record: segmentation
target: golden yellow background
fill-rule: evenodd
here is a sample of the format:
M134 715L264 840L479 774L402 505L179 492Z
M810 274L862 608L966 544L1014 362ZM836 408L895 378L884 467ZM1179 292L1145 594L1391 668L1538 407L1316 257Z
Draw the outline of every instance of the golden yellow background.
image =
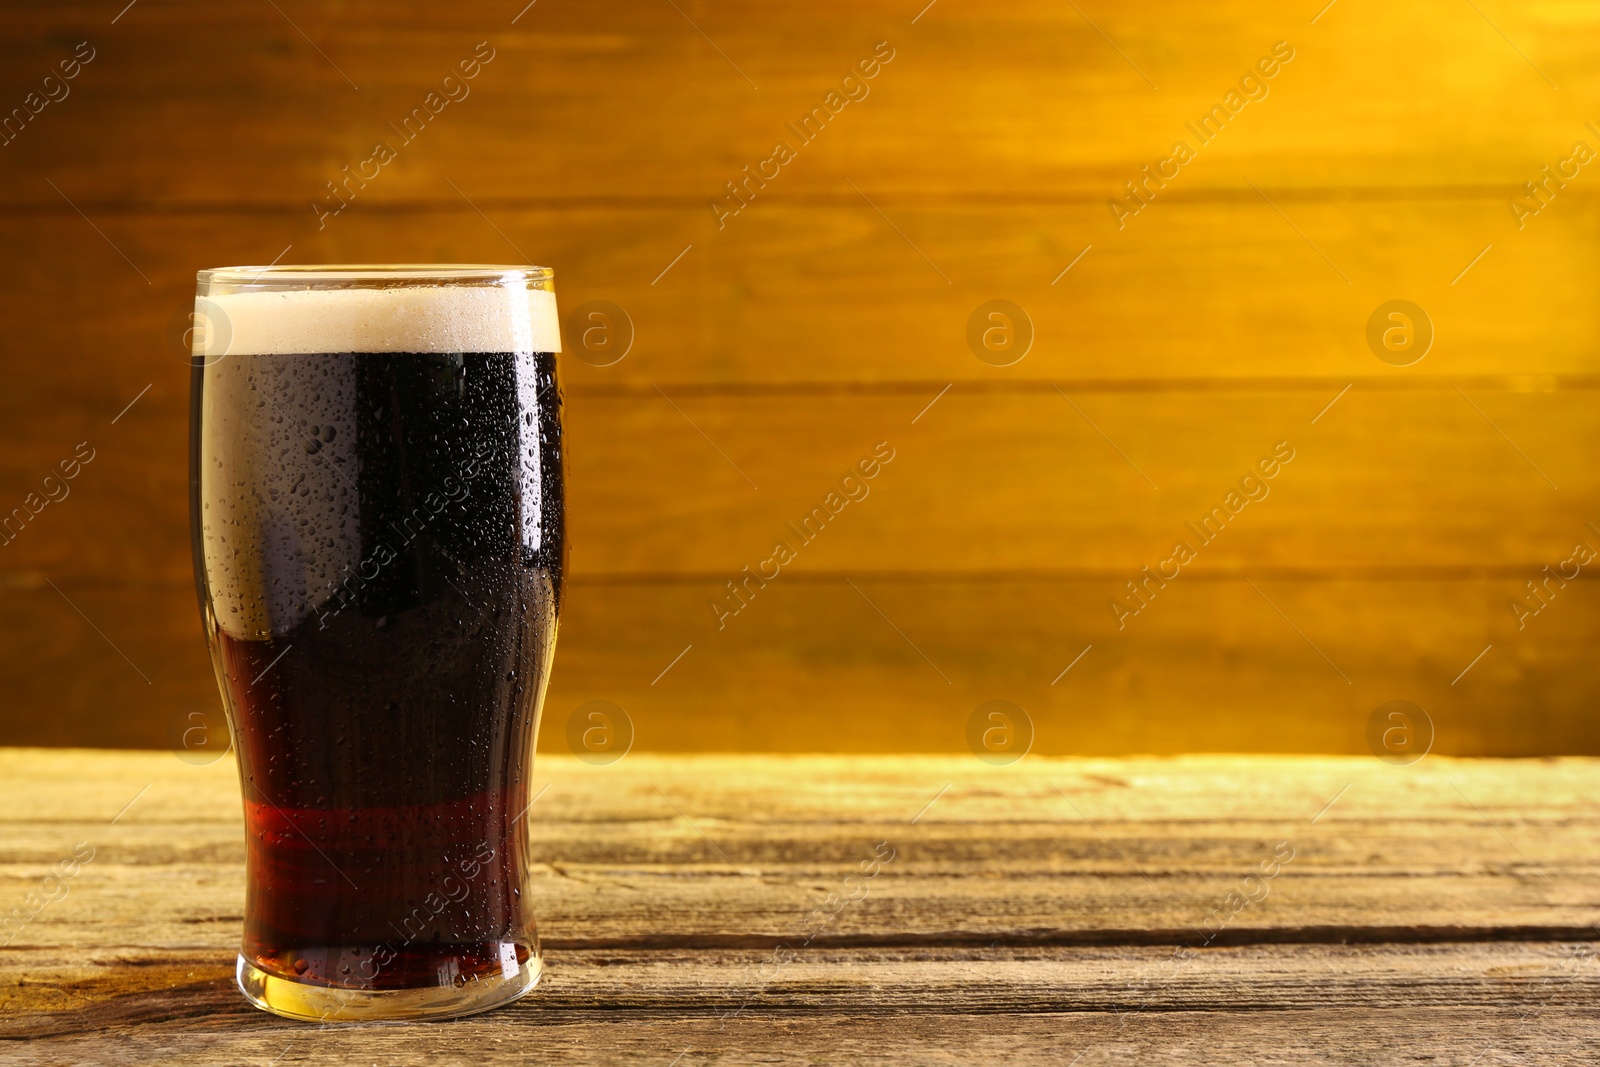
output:
M535 262L554 266L564 320L572 575L541 745L564 748L567 717L587 699L609 699L631 715L641 750L963 751L969 715L986 700L1013 700L1033 719L1036 752L1365 751L1368 715L1391 698L1427 709L1442 753L1600 752L1593 653L1600 615L1585 569L1520 626L1510 602L1582 542L1597 548L1597 171L1589 165L1532 200L1523 185L1600 139L1600 8L1554 3L1111 3L1061 0L766 4L679 0L307 4L114 1L11 4L0 15L0 110L21 107L82 41L95 57L0 150L1 513L10 513L84 440L96 458L0 552L0 742L164 747L191 712L218 707L195 607L187 517L188 362L178 339L197 268L238 263L371 261ZM884 441L894 460L721 631L711 604ZM1420 306L1436 334L1424 359L1396 368L1368 348L1368 317L1397 298ZM1035 334L1024 359L993 367L968 347L968 318L991 299L1021 307ZM600 299L624 308L636 334L626 358L606 368L584 363L571 311ZM1209 546L1187 531L1280 441L1295 455ZM1198 555L1123 628L1107 603L1183 538ZM1189 132L1280 41L1294 54L1206 145ZM894 55L808 144L790 130L883 42ZM406 145L394 130L482 41L494 58ZM1182 139L1195 155L1122 226L1108 203ZM794 156L732 216L710 206L782 141ZM383 141L396 156L334 217L328 188Z

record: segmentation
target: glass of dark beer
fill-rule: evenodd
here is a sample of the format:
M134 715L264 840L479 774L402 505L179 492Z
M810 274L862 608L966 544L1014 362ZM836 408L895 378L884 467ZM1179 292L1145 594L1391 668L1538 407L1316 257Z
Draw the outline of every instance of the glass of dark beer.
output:
M544 268L435 265L213 268L199 273L192 354L191 475L192 543L203 624L236 745L247 835L247 894L237 983L255 1005L284 1016L317 1020L437 1018L479 1012L518 998L537 982L541 965L528 885L527 827L532 749L555 641L565 559L561 402L554 358L560 347L551 271Z

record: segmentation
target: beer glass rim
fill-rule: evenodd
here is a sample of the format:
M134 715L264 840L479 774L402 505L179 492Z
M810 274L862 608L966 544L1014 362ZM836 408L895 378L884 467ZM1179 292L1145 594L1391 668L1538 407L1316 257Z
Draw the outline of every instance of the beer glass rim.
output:
M388 264L342 263L338 264L281 264L233 266L204 269L197 272L197 281L202 286L329 289L334 288L383 288L398 285L529 285L546 288L553 278L553 269L541 266L500 264L404 263Z

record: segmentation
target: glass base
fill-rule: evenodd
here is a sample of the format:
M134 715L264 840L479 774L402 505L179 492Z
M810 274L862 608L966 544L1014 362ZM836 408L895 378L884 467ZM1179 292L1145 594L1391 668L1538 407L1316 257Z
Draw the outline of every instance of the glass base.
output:
M340 988L294 981L266 971L239 955L235 979L242 993L258 1008L288 1018L323 1022L446 1019L479 1013L515 1001L533 989L543 972L540 956L531 955L514 970L477 978L458 985L444 985L392 990L371 990Z

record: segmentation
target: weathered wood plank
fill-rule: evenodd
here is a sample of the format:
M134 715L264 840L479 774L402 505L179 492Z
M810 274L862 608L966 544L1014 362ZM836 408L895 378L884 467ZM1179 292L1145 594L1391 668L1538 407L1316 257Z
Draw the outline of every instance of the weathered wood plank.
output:
M1484 873L1294 874L1277 883L1271 898L1212 937L1213 918L1258 860L1272 856L1272 842L1233 842L1231 873L1162 873L1155 889L1135 884L1124 872L1106 872L1103 841L1048 841L1053 856L1065 867L1076 853L1095 859L1089 873L1043 877L988 863L978 884L970 871L896 874L869 903L842 916L811 943L814 948L882 944L931 949L995 944L1069 947L1416 942L1421 943L1523 940L1563 942L1594 937L1600 901L1581 885L1596 878L1596 867L1555 868L1555 891L1514 856L1473 857ZM616 860L604 864L556 863L530 887L544 938L556 949L768 949L806 940L808 918L854 867L847 862L794 868L735 859L749 879L697 854L692 829L668 829L660 863L618 872ZM156 869L105 863L76 887L71 902L35 919L13 944L19 952L57 955L86 942L109 951L138 954L146 943L203 946L230 959L238 949L243 892L242 859L226 866L174 862ZM0 881L7 898L20 901L52 868L42 864ZM1125 852L1154 851L1160 845L1127 836L1117 843ZM1486 841L1450 834L1463 848L1489 852ZM923 849L897 856L911 869L925 860ZM871 856L873 841L858 842L860 856Z
M1581 937L1599 917L1600 825L1586 799L1598 772L1587 759L1508 764L1438 759L1407 770L1356 759L1191 758L1137 761L1029 761L995 769L971 759L675 758L634 754L612 767L591 767L570 758L542 758L539 777L552 783L537 809L532 847L540 868L532 888L545 939L557 947L756 947L805 936L807 916L821 906L830 909L813 945L980 945L1249 943ZM31 921L13 943L54 953L82 939L109 951L147 944L231 946L242 887L240 825L231 760L197 769L166 755L57 754L6 752L8 831L0 862L0 895L19 897L79 840L96 850L68 897ZM1289 856L1257 904L1215 915L1261 860ZM828 898L865 857L892 855L859 903L837 908ZM139 801L114 825L84 813L120 810L136 794Z
M1592 796L1600 761L1580 756L1517 760L1431 758L1407 769L1343 756L1184 755L1173 757L1028 759L1007 767L986 766L968 757L918 755L864 756L724 754L670 755L636 751L611 766L589 765L567 755L540 755L537 778L555 783L539 814L597 824L634 819L660 820L667 811L656 788L669 789L702 817L762 822L884 825L906 823L948 825L1003 823L1020 800L1060 799L1055 786L1094 805L1092 815L1132 822L1222 822L1269 817L1297 821L1318 815L1337 821L1457 821L1469 808L1448 782L1456 780L1485 818L1514 817L1532 824L1586 823L1596 816ZM153 787L114 824L123 828L199 827L240 823L236 772L226 759L198 766L165 753L0 747L0 823L11 830L62 823L110 822L146 785ZM963 806L928 808L930 785L949 784ZM1590 847L1578 841L1567 859L1584 862ZM1327 803L1347 784L1352 788L1331 808Z
M1179 1067L1244 1062L1283 1064L1311 1061L1360 1067L1376 1062L1416 1061L1448 1067L1503 1067L1524 1063L1587 1064L1594 1039L1591 1011L1554 1007L1530 1018L1526 1008L1422 1008L1326 1009L1287 1013L1208 1011L1146 1014L1124 1029L1104 1013L934 1015L923 1013L748 1013L719 1031L715 1017L674 1012L666 1017L629 1011L588 1013L542 1012L528 1000L501 1013L425 1029L373 1025L311 1030L282 1020L197 1017L184 1010L195 998L174 994L161 1023L118 1033L113 1043L100 1035L44 1041L13 1048L16 1062L34 1065L185 1063L249 1064L264 1067L337 1061L418 1064L477 1064L488 1054L535 1051L543 1063L572 1064L670 1063L675 1055L683 1066L755 1061L783 1064L881 1065L886 1056L951 1067L978 1061L1041 1065L1138 1061Z
M1401 1000L1413 1010L1522 1007L1540 1013L1585 1008L1600 991L1594 944L1501 943L1492 945L1323 945L1209 949L1177 959L1171 948L1067 949L984 947L969 949L806 949L784 963L762 951L688 950L646 952L549 950L545 977L529 1005L540 1016L599 1011L708 1016L715 1031L737 1030L748 1017L774 1012L857 1012L865 1016L1001 1013L1109 1013L1130 1030L1163 1013L1227 1009L1239 1011L1380 1010ZM0 1037L68 1036L106 1027L167 1022L177 1007L183 1016L229 1019L240 1029L257 1029L233 987L231 968L210 953L144 950L134 970L128 958L102 953L59 962L34 954L27 982L0 987L0 1002L7 1014ZM526 1008L512 1008L503 1023L513 1027L530 1023Z

